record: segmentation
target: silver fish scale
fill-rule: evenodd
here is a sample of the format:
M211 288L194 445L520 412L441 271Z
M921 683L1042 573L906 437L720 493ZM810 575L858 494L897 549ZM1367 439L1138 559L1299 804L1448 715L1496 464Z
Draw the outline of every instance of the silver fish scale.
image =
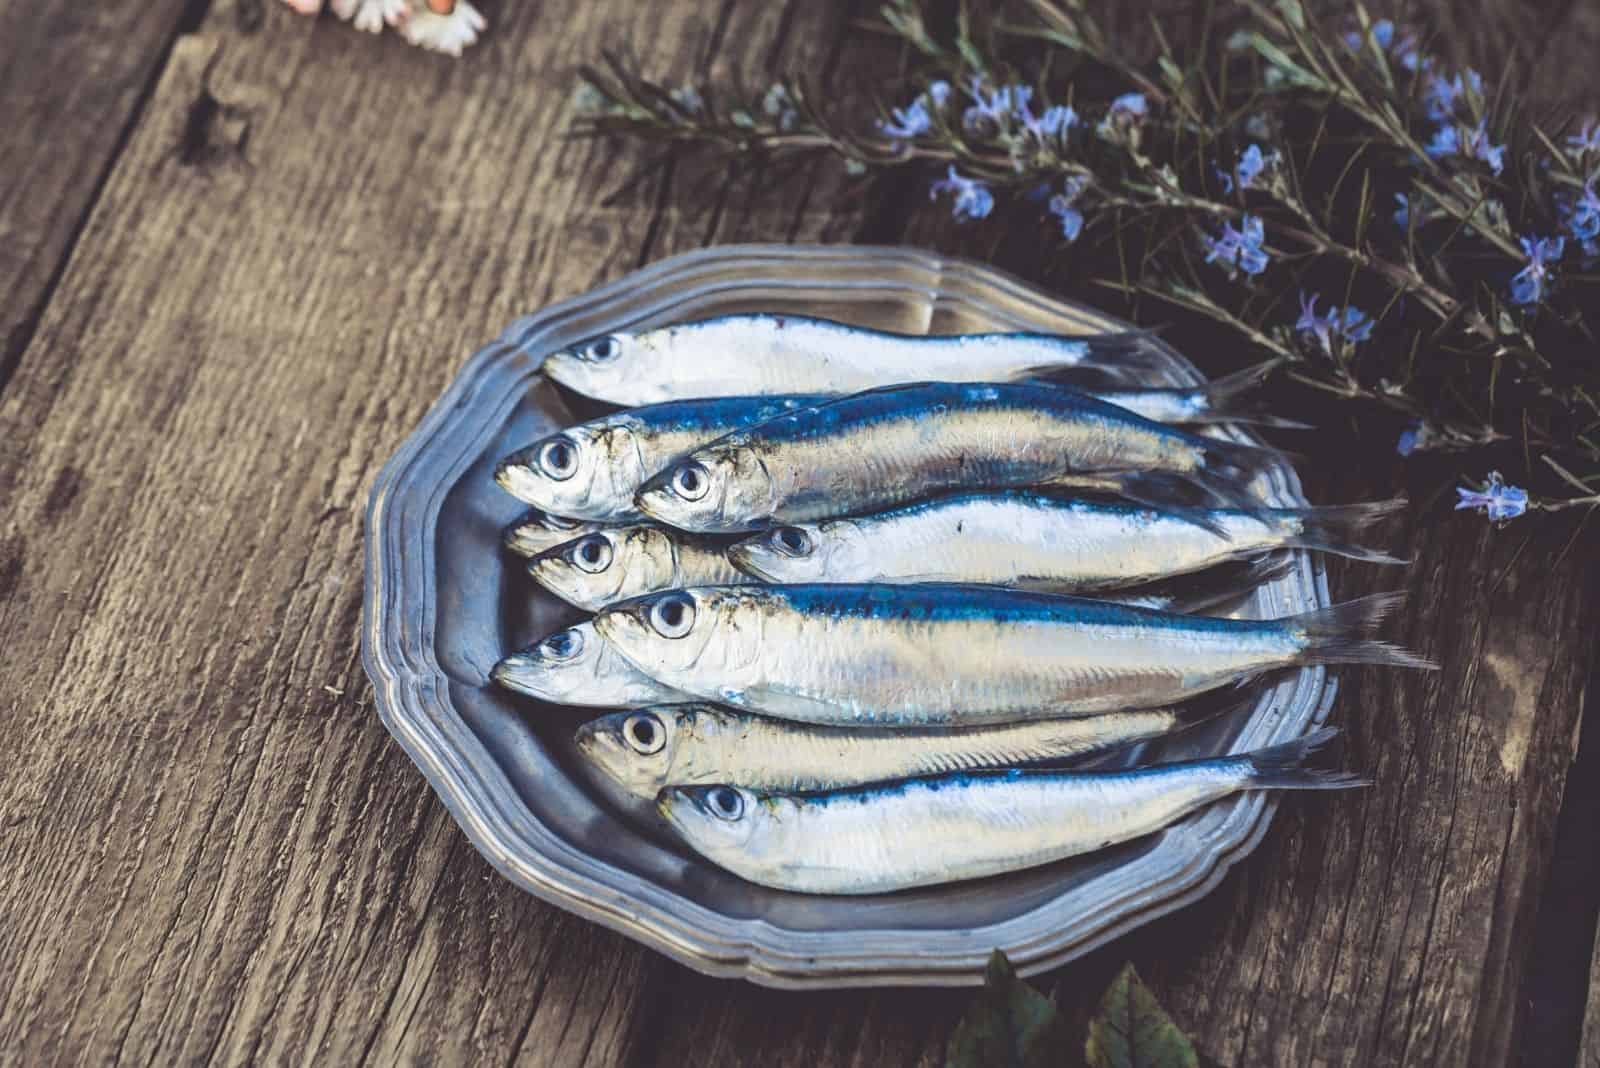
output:
M790 796L766 798L761 805L772 817L759 819L747 850L712 857L753 881L797 890L832 893L873 893L991 875L1055 861L1151 833L1203 805L1231 794L1248 783L1247 765L1235 760L1111 775L1037 773L922 781L814 798Z

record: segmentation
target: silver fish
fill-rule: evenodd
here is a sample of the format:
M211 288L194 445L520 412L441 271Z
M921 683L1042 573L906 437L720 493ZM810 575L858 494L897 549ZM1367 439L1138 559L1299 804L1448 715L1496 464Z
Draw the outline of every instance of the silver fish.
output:
M833 398L813 395L703 398L656 405L613 414L564 429L510 455L497 466L495 476L501 487L519 499L558 515L610 523L634 522L644 517L635 506L635 495L645 480L687 452L731 432Z
M1068 592L1131 586L1203 570L1223 562L1286 548L1318 549L1373 562L1404 563L1360 543L1360 537L1375 523L1405 507L1403 499L1325 508L1241 510L1150 509L1021 493L957 495L873 515L778 527L735 544L727 554L739 568L772 583L966 582Z
M1215 380L1202 387L1184 388L1156 388L1086 389L1092 396L1158 422L1172 424L1242 423L1291 429L1310 429L1308 424L1276 416L1256 408L1246 406L1242 399L1247 392L1260 384L1282 361L1272 360Z
M843 584L694 588L655 594L612 606L594 617L595 628L630 662L663 684L708 700L801 722L897 727L981 725L1165 706L1266 671L1309 664L1366 663L1430 668L1428 661L1365 635L1403 599L1403 594L1381 594L1283 619L1247 620L1181 615L1079 598L980 586Z
M502 541L506 548L517 555L530 558L601 528L602 524L589 521L570 519L537 509L528 509L503 530Z
M686 586L737 584L757 581L734 566L721 546L657 526L631 525L596 531L545 552L529 561L528 571L537 582L563 600L592 612L612 603L648 593Z
M596 632L591 620L548 636L523 650L501 660L491 671L491 680L506 689L551 703L590 707L625 708L681 702L692 699L648 677L621 656Z
M1075 337L1033 333L1000 333L936 336L894 334L803 316L744 313L631 333L623 332L593 338L545 357L542 370L555 381L582 394L614 404L636 406L688 398L789 393L852 393L878 386L935 379L951 381L1008 381L1047 371L1091 368L1121 382L1143 380L1163 361L1160 346L1139 332Z
M609 714L580 726L575 737L578 749L596 767L634 797L652 801L665 786L733 782L754 790L812 791L922 776L1075 758L1170 733L1195 717L1182 709L1161 709L960 730L877 730L854 727L818 727L765 718L710 705L688 704Z
M1255 474L1277 458L1273 452L1201 437L1136 416L1077 392L1039 385L928 383L875 390L780 416L697 449L644 484L637 498L639 509L669 525L698 532L734 532L878 510L956 490L1036 486L1084 476L1111 480L1119 491L1136 500L1167 495L1174 485L1198 487L1230 503L1251 509L1256 503L1246 486Z
M1291 742L1240 755L1113 772L1021 771L950 776L810 795L755 791L732 785L673 786L662 792L657 808L696 852L746 880L779 889L820 894L872 894L976 878L1034 867L1154 833L1195 810L1245 790L1340 790L1369 784L1359 776L1307 766L1309 756L1338 733L1324 728Z

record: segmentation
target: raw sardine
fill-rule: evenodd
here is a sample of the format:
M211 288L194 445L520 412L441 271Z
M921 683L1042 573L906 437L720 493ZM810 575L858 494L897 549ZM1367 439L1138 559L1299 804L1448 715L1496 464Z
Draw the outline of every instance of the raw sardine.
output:
M642 518L633 501L643 481L691 450L734 431L831 398L811 395L791 395L680 401L621 412L563 429L509 456L496 467L496 482L518 499L563 516L613 523L633 522Z
M551 703L590 707L627 708L680 702L692 699L646 676L613 649L588 621L551 635L500 661L491 671L491 680L507 689Z
M1170 496L1174 485L1197 487L1233 505L1251 508L1257 503L1247 486L1255 474L1278 459L1274 452L1202 437L1144 419L1080 393L1044 385L926 383L871 391L784 415L699 448L645 483L637 499L640 509L660 521L694 532L734 532L880 510L950 491L1035 486L1086 476L1111 482L1136 501Z
M739 568L772 583L971 582L1064 592L1097 590L1140 584L1203 570L1225 561L1285 548L1310 548L1380 563L1404 562L1361 543L1371 526L1405 507L1403 499L1325 508L1240 510L1150 509L1021 493L957 495L868 516L777 527L737 543L727 554Z
M1366 635L1404 596L1386 593L1282 619L1246 620L1182 615L1079 598L982 586L868 584L706 587L655 594L613 606L594 617L595 628L627 660L658 682L707 700L803 722L897 727L966 726L1166 706L1265 671L1309 664L1366 663L1431 668L1427 661Z
M785 890L827 894L871 894L982 877L1036 866L1152 834L1199 808L1245 790L1339 790L1369 783L1355 775L1306 766L1309 756L1338 733L1324 728L1291 742L1240 755L1113 772L1025 771L957 775L817 794L762 792L731 785L674 786L662 791L657 807L693 849L718 865L749 881Z
M710 705L689 704L614 713L582 725L575 736L578 748L592 764L633 796L652 801L665 786L732 782L753 790L809 791L985 768L1003 768L1076 758L1174 731L1197 715L1183 709L1161 709L960 730L880 730L856 727L820 727L761 717Z
M1163 351L1148 334L1136 332L1075 337L1033 333L996 333L929 337L881 332L799 315L742 314L594 338L546 356L542 370L557 382L587 396L618 405L634 406L692 398L740 395L804 393L850 393L885 385L928 380L965 381L1006 381L1046 372L1089 367L1119 381L1137 382L1165 362Z
M562 517L537 509L529 509L505 528L502 539L506 548L520 556L531 557L601 528L602 524Z
M723 546L657 526L633 525L596 531L543 553L528 562L529 573L543 587L577 607L593 612L611 603L652 592L687 586L735 584L757 581L730 563Z

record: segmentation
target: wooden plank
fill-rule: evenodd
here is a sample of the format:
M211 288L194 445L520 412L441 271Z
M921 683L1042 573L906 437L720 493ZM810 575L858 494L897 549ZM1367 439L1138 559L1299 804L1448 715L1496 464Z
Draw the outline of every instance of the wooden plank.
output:
M0 409L0 483L12 488L0 527L1 718L13 770L0 788L9 863L0 872L0 915L30 920L0 925L0 1042L38 1062L461 1060L621 1063L643 1018L640 975L661 962L642 949L512 890L475 854L375 718L356 657L361 591L361 509L369 480L469 352L518 313L625 272L641 259L738 232L818 234L848 224L822 209L796 216L790 197L731 199L715 220L701 205L658 213L647 195L601 207L625 162L614 149L561 140L575 66L618 40L649 41L664 73L686 77L705 55L758 72L770 61L814 62L835 35L838 16L800 4L718 10L623 4L501 6L487 43L461 64L269 7L265 33L245 33L221 4L198 36L181 39Z
M188 7L186 0L158 0L137 4L86 4L73 0L0 0L0 389L4 384L32 331L50 287L126 130Z

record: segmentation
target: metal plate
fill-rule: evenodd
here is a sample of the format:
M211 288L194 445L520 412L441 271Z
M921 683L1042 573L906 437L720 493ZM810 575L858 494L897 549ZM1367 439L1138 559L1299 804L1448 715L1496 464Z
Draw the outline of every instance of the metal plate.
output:
M493 463L511 450L574 420L563 397L537 373L543 354L590 335L742 311L800 312L913 334L1029 329L1072 334L1127 329L1120 321L1062 302L993 270L915 250L865 247L724 246L669 259L514 324L499 341L474 356L376 480L368 508L363 656L383 722L420 768L474 844L505 877L546 900L627 934L702 972L784 987L977 983L989 952L1001 947L1025 974L1058 965L1204 895L1261 839L1274 808L1268 794L1249 794L1212 806L1153 836L1100 853L1006 876L875 897L817 897L761 888L714 868L636 814L625 814L582 772L569 740L573 726L597 713L541 705L492 688L486 674L500 656L582 616L536 588L498 543L500 529L522 509L491 481ZM1125 760L1186 758L1249 749L1300 736L1326 717L1334 687L1323 669L1310 667L1275 680L1251 709L1128 756ZM1274 617L1328 604L1326 581L1315 558L1300 552L1289 575L1261 588L1242 614ZM1281 507L1305 504L1295 472L1280 464L1259 485L1266 500ZM1151 385L1192 385L1204 381L1192 365L1170 352L1170 368Z

